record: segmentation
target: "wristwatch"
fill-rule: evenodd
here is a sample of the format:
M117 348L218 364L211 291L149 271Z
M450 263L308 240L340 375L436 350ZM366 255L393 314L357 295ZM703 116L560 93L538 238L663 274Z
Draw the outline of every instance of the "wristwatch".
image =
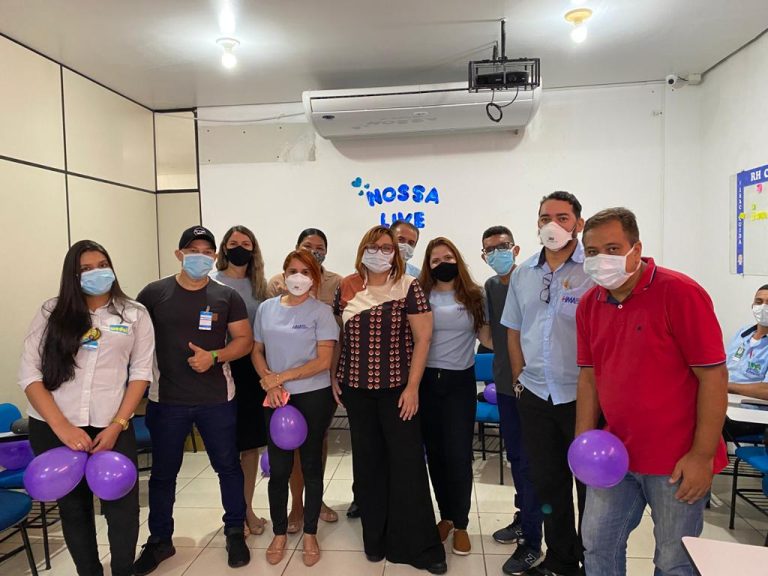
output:
M121 426L123 431L127 430L129 426L129 420L124 419L122 418L116 417L110 422L112 423L116 423L120 425Z

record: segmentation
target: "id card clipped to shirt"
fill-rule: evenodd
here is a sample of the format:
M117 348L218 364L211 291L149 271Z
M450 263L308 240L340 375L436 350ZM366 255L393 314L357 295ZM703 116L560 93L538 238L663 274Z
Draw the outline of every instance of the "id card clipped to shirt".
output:
M200 312L199 319L199 323L198 330L210 331L212 330L213 314L210 310L209 305L205 310Z

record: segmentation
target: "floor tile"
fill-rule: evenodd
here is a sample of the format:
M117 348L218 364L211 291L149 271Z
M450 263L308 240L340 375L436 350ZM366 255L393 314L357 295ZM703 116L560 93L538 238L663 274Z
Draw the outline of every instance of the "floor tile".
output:
M385 566L385 562L373 563L369 562L361 552L337 551L323 549L321 559L315 566L309 568L304 565L300 549L295 552L283 573L284 576L319 576L325 574L333 574L333 576L382 576Z

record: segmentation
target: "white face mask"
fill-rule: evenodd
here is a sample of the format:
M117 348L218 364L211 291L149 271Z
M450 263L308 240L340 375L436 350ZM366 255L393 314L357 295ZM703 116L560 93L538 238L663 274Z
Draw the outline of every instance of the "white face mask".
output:
M568 231L555 222L550 222L539 229L539 237L542 244L548 249L552 251L558 251L564 247L573 238L572 234L574 230Z
M383 254L381 251L371 254L366 251L363 255L362 260L363 265L370 271L374 273L381 273L389 271L392 266L392 261L394 257L394 253L390 254Z
M768 305L762 304L760 305L752 305L752 312L755 318L757 323L762 326L768 326Z
M409 244L405 243L399 243L398 245L400 254L404 261L408 261L412 258L414 254L415 248Z
M289 276L285 277L285 281L286 287L291 294L295 296L301 296L307 293L313 285L313 281L310 277L297 273Z
M585 258L583 267L585 273L589 276L599 285L606 289L611 290L617 289L621 286L636 272L640 265L631 272L626 272L626 260L628 255L633 249L632 247L624 256L600 254Z

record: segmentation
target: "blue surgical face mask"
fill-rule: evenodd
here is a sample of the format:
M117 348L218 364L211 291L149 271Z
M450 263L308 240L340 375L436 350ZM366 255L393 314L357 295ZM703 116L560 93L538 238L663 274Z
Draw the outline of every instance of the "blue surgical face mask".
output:
M515 261L515 257L512 249L508 250L496 250L487 255L486 258L487 263L491 266L496 273L502 276L508 274L514 265Z
M115 279L115 275L111 268L101 268L80 273L80 284L82 289L85 294L93 296L97 296L105 294L110 291Z
M202 280L212 270L215 260L214 258L203 254L193 253L183 255L183 269L193 280Z

